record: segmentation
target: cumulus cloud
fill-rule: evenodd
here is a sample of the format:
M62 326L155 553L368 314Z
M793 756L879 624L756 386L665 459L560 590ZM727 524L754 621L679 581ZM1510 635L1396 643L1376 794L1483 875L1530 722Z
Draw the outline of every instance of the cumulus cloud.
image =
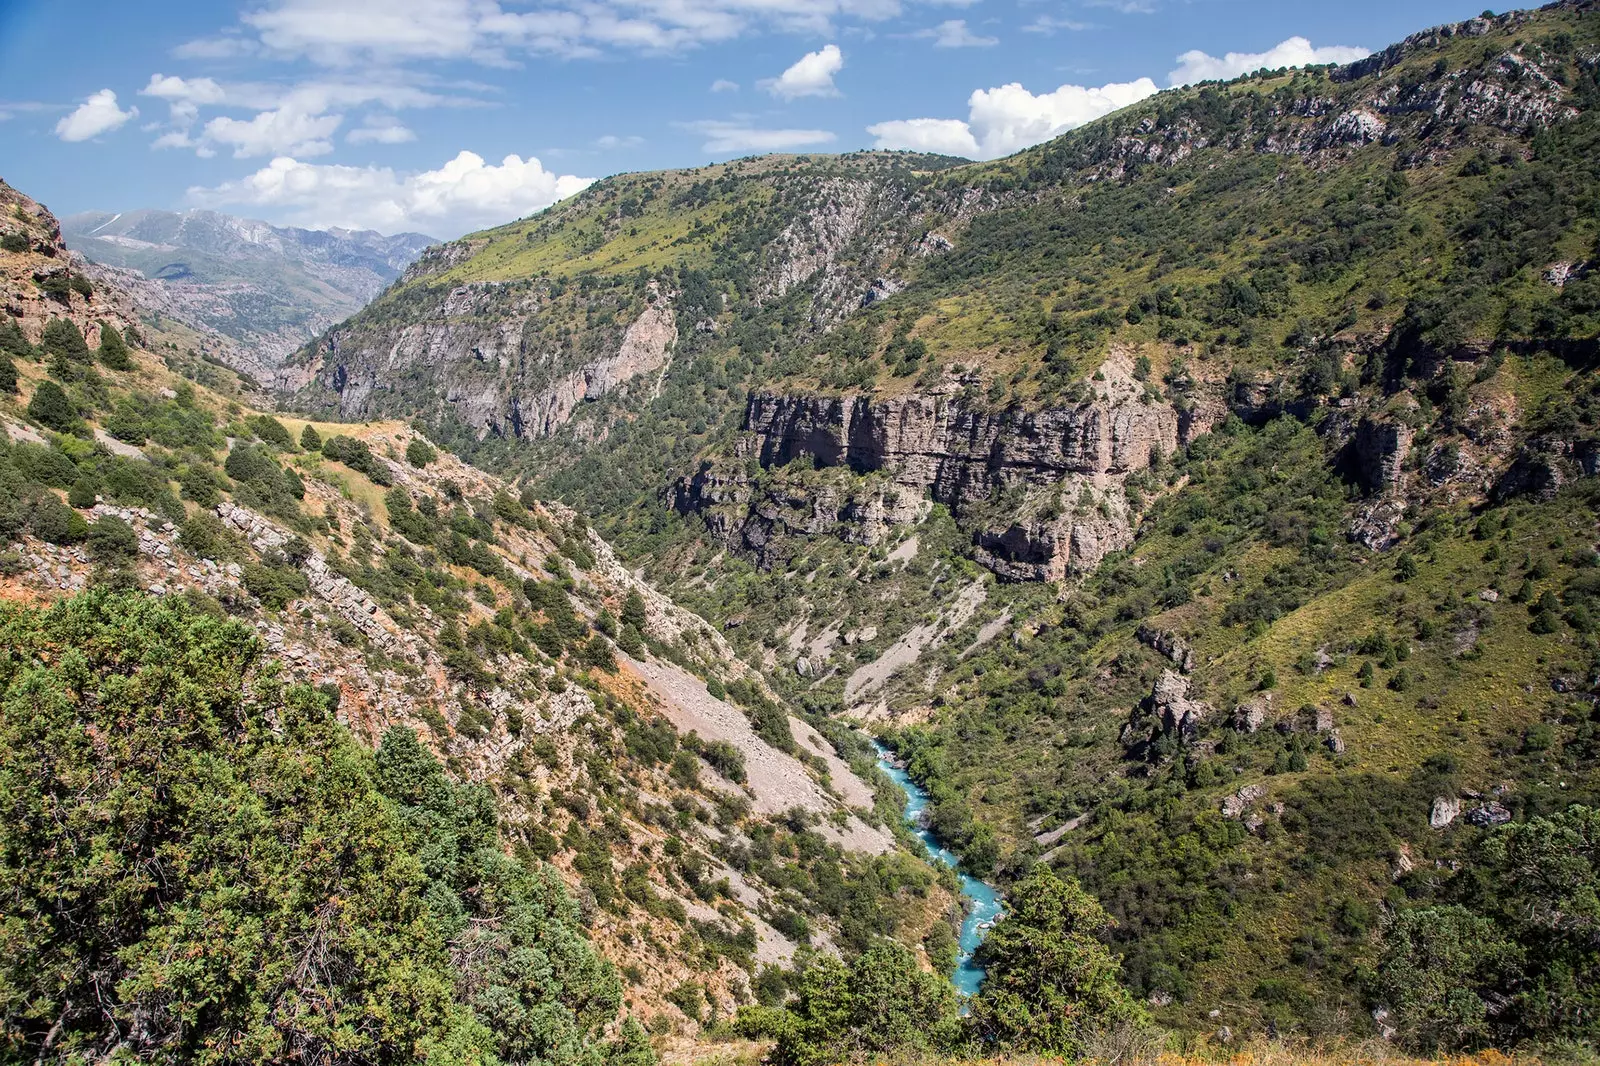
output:
M206 77L188 79L178 76L165 75L158 72L152 75L147 85L140 91L140 95L150 96L167 102L174 122L185 124L193 121L201 105L214 105L224 103L228 96L221 85L213 79Z
M785 151L828 144L837 139L832 132L814 129L766 129L756 128L746 123L710 120L680 124L680 127L707 137L701 150L716 155L732 153Z
M239 157L290 155L303 157L327 153L344 116L339 109L373 105L389 110L465 103L465 98L441 95L398 80L398 76L304 81L287 87L253 83L220 83L210 78L187 78L155 73L140 93L169 103L171 115L165 129L152 145L158 148L185 147L206 155L221 146ZM372 116L346 137L352 143L400 143L416 139L414 134L392 115ZM194 127L202 108L255 111L249 118L227 115L211 118L197 131Z
M224 116L213 118L205 124L204 130L207 140L232 147L235 158L285 154L300 155L322 155L334 150L330 138L342 122L342 116L310 113L296 106L286 105L279 108L261 112L246 121Z
M779 77L762 81L761 86L773 95L786 100L810 96L833 96L839 94L832 78L842 69L844 62L840 49L835 44L829 44L820 50L808 53L789 67Z
M714 81L709 88L712 93L729 92L738 92L740 87L738 83L732 80L719 78Z
M968 119L923 118L886 121L867 127L878 148L931 151L982 159L996 158L1047 140L1157 93L1158 87L1151 78L1140 78L1135 81L1094 87L1062 85L1053 92L1035 95L1018 83L974 91L968 99ZM1168 75L1172 87L1206 80L1234 78L1256 70L1355 61L1369 54L1365 49L1346 46L1313 47L1304 37L1293 37L1260 54L1231 52L1219 59L1196 49L1178 57L1179 66ZM1081 24L1043 17L1024 29L1034 32L1084 28ZM1104 3L1091 6L1113 6L1128 12L1144 9L1137 0L1125 3ZM954 19L943 26L957 24L965 31L965 23Z
M191 201L203 207L246 206L294 224L315 228L340 227L377 229L388 233L414 229L447 239L533 213L582 190L594 179L550 173L537 158L508 155L497 166L469 151L464 151L438 169L408 175L383 167L361 167L307 163L288 156L275 157L267 166L239 180L208 188L198 187L188 190Z
M75 142L86 140L117 129L138 115L138 108L130 106L127 110L122 110L118 105L116 93L108 88L92 94L73 111L58 122L55 127L56 134L62 141Z
M935 48L987 47L998 44L998 38L974 34L968 27L966 21L961 19L945 20L936 27L919 31L914 35L920 38L933 38Z
M917 119L882 122L867 128L878 148L902 148L940 152L982 159L996 158L1042 142L1156 93L1159 89L1148 77L1127 83L1113 83L1097 87L1063 85L1050 93L1034 95L1018 83L973 92L968 101L969 115L966 121L947 119Z
M1169 73L1169 85L1177 86L1212 80L1227 80L1260 70L1351 62L1364 58L1370 54L1367 49L1348 46L1313 47L1308 39L1296 35L1263 52L1257 53L1230 52L1220 59L1199 50L1192 50L1178 56L1179 67Z
M916 119L886 121L868 127L867 132L876 138L875 147L912 150L960 156L968 158L979 158L982 152L969 124L963 120L951 119L920 118Z

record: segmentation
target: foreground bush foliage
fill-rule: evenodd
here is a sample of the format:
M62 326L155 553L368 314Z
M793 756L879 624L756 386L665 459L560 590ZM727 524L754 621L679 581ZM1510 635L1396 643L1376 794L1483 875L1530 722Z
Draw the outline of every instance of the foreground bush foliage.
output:
M85 1061L117 1056L164 1062L548 1062L587 1066L645 1058L634 1026L609 1050L597 1038L621 1005L619 981L579 934L574 906L551 871L515 863L499 849L493 798L482 787L455 785L409 731L391 732L376 760L336 722L320 692L284 683L249 628L145 597L92 592L44 610L0 608L0 890L6 901L0 925L0 1059Z
M988 971L973 1010L973 1023L986 1044L1010 1050L1036 1050L1069 1057L1081 1054L1087 1033L1142 1020L1142 1012L1120 981L1120 960L1097 939L1112 923L1098 902L1073 880L1058 877L1043 865L1014 887L1006 916L997 923L979 951Z

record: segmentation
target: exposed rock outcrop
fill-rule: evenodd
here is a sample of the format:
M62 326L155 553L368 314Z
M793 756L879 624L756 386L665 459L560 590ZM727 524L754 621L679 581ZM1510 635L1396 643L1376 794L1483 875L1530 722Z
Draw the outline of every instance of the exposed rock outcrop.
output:
M386 414L419 415L465 426L477 436L546 437L571 420L583 403L604 397L641 378L652 391L671 359L679 331L671 297L652 282L627 327L596 326L580 344L556 327L565 311L549 288L518 283L472 283L429 297L430 306L399 328L377 323L347 326L326 336L318 345L309 366L285 366L279 377L280 386L300 389L297 399L314 408L333 408L342 417L354 419ZM422 270L441 268L449 253L431 251Z
M675 486L674 503L680 512L704 514L713 535L733 548L761 552L777 525L779 512L795 509L793 497L758 489L747 463L771 470L799 462L885 477L888 487L857 496L835 494L808 520L782 522L783 529L815 534L863 518L867 531L844 539L875 544L879 522L902 520L907 508L902 490L932 498L974 525L978 559L1000 576L1012 580L1057 580L1088 569L1129 542L1136 516L1123 491L1122 479L1177 449L1184 435L1207 427L1182 425L1174 406L1148 401L1141 390L1125 388L1127 353L1119 353L1106 365L1110 371L1094 399L1070 408L984 410L966 406L950 387L885 399L756 393L749 398L733 461L707 465Z

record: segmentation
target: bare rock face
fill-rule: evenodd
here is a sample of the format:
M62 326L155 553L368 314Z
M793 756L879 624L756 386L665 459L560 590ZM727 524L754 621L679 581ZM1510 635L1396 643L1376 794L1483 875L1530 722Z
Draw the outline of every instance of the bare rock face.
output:
M124 293L98 285L89 293L53 287L47 294L45 284L87 273L87 263L67 250L57 218L44 206L0 180L0 234L15 246L25 241L25 251L0 250L0 310L23 330L30 342L37 342L46 324L53 318L70 319L78 328L91 348L99 346L99 322L108 321L122 332L139 321L136 309Z
M597 327L580 345L556 328L562 315L548 289L516 283L475 283L457 287L436 298L411 321L398 327L376 324L343 327L320 342L309 365L286 365L279 374L279 386L299 390L297 400L312 409L333 408L341 418L357 419L397 414L409 417L420 414L465 425L481 439L491 434L517 438L549 436L573 418L580 406L641 379L652 390L671 360L678 330L670 295L651 282L641 308L626 327ZM456 244L433 249L412 270L444 271L463 255Z
M1530 441L1523 446L1510 466L1495 484L1492 495L1498 502L1520 494L1546 500L1554 497L1564 485L1579 478L1600 475L1600 441L1542 437Z
M1363 419L1357 427L1350 444L1357 466L1358 476L1369 493L1382 494L1398 490L1403 487L1404 462L1411 448L1414 432L1409 426L1396 422Z
M1186 746L1196 739L1200 723L1212 713L1213 709L1209 703L1190 697L1190 679L1172 670L1164 670L1154 684L1151 694L1134 710L1122 732L1122 742L1133 757L1156 757L1161 751L1158 742L1168 738Z
M888 487L848 501L829 499L810 521L783 521L786 530L814 533L860 518L869 530L843 539L866 544L879 540L878 522L905 520L907 492L948 506L959 519L981 518L974 536L979 561L1008 580L1058 580L1090 569L1107 554L1129 544L1136 515L1123 492L1122 479L1177 449L1181 439L1179 414L1173 407L1112 386L1104 386L1094 400L1069 408L982 410L967 407L951 389L886 398L755 393L749 398L735 457L745 462L736 471L731 463L708 465L676 486L673 503L680 512L704 515L714 536L734 549L755 547L774 531L775 510L793 510L794 500L781 494L755 495L746 471L750 461L767 472L802 464L882 477ZM1021 502L1005 514L981 515L998 496L1019 489Z

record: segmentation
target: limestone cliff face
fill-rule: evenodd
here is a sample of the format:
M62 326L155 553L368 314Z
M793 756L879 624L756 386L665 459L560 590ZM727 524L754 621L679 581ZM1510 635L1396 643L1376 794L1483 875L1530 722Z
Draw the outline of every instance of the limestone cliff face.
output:
M647 390L669 364L679 331L670 296L652 283L628 326L601 325L576 338L561 326L566 312L547 289L516 283L479 283L459 286L431 299L413 319L399 324L357 322L325 337L309 364L286 371L279 384L296 392L297 402L314 409L335 410L342 418L359 419L388 414L460 424L480 439L491 434L515 438L546 437L571 420L584 402L599 399L641 378ZM417 267L425 272L439 267L429 257Z
M774 532L836 532L853 543L876 543L884 523L903 520L911 500L926 498L948 506L958 519L972 526L980 560L1002 577L1017 580L1058 580L1086 569L1129 542L1136 513L1124 490L1124 478L1149 467L1154 458L1172 453L1188 435L1173 405L1149 401L1123 370L1128 357L1116 355L1094 399L1074 407L988 411L966 406L952 389L883 399L756 393L749 398L733 460L708 464L675 487L674 504L680 512L704 514L712 534L730 547L764 553ZM751 475L750 463L770 473L797 462L873 476L853 493L837 485L796 498L787 478L779 486ZM810 520L775 521L780 515L807 511Z

